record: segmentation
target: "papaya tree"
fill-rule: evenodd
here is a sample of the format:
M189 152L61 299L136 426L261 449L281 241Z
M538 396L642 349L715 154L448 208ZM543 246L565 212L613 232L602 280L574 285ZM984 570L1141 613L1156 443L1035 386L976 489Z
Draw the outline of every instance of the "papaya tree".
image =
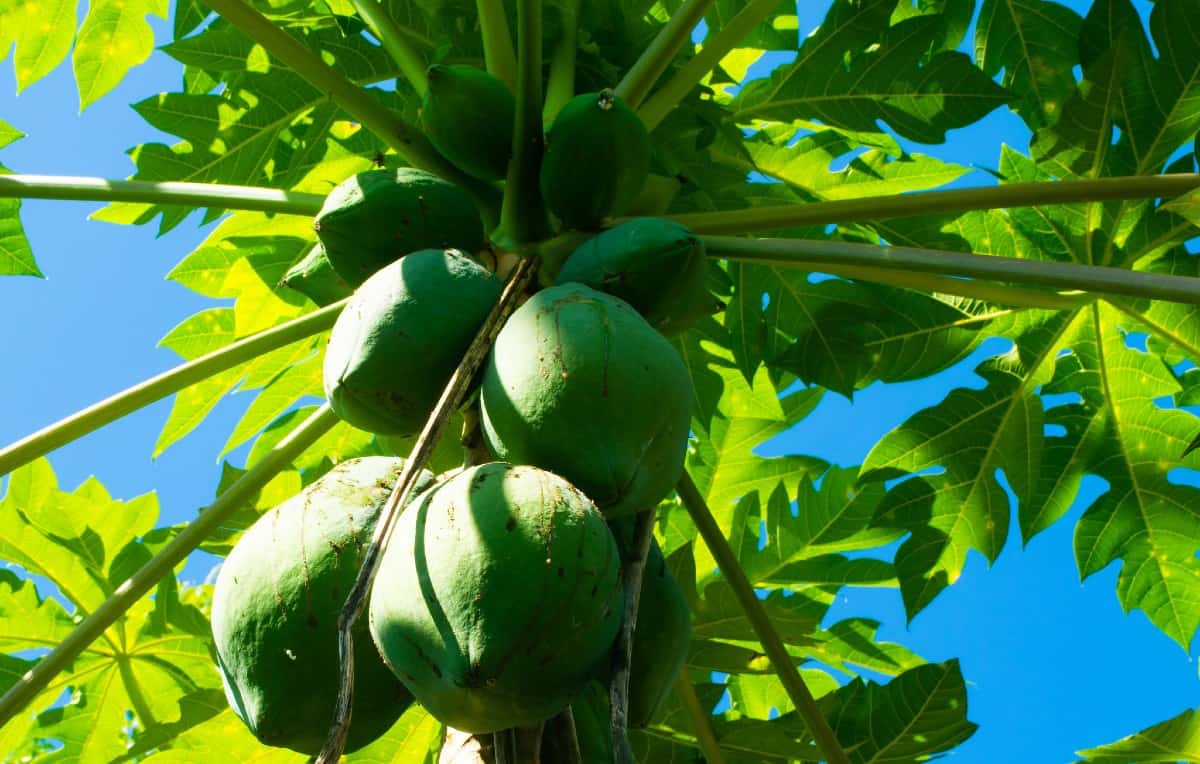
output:
M824 621L845 587L892 587L911 620L957 580L972 550L993 562L1011 535L1027 541L1063 520L1089 476L1105 482L1073 529L1080 578L1116 564L1119 607L1139 611L1186 651L1200 623L1200 492L1172 474L1200 467L1196 359L1200 357L1200 268L1193 247L1200 224L1200 17L1193 0L1100 0L1072 7L1047 0L826 0L812 29L807 8L779 0L399 0L91 2L79 23L73 2L0 2L0 43L24 88L71 59L83 108L110 92L155 46L149 14L171 19L163 50L178 66L180 86L134 106L147 123L174 139L133 146L128 179L0 174L0 276L42 276L21 224L21 199L100 201L95 219L170 232L198 210L208 235L167 276L214 303L165 334L183 363L0 448L0 691L0 750L8 761L472 761L918 762L949 752L975 733L960 665L929 662L861 625ZM120 501L95 479L65 491L53 471L54 451L163 399L173 400L158 450L180 441L235 389L254 397L228 439L249 453L213 476L216 499L187 523L160 524L154 495ZM934 376L996 338L1010 346L977 365L981 387L955 389L885 434L856 465L833 465L814 452L763 456L756 450L804 421L824 397ZM1137 734L1079 753L1089 762L1200 761L1200 722L1186 710ZM1007 111L1029 132L1028 145L993 145L989 183L958 184L971 168L935 156L953 132ZM771 686L772 713L746 713L719 703L729 688ZM188 583L179 573L197 551L225 557L214 582ZM0 121L0 149L21 134Z

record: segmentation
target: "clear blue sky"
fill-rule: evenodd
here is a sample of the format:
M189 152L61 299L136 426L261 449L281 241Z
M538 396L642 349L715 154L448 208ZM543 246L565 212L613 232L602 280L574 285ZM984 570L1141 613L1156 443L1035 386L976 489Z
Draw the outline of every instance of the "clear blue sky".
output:
M1076 749L1106 742L1197 705L1200 689L1195 662L1137 612L1124 616L1115 596L1116 565L1080 585L1071 553L1071 537L1080 506L1022 551L1015 534L992 570L973 552L961 579L907 627L898 591L846 589L831 616L868 616L884 622L881 637L903 643L933 661L959 656L969 685L969 718L983 726L952 758L953 762L1068 762ZM178 363L178 358L155 344L173 325L211 303L163 279L165 273L205 235L192 221L160 240L152 227L128 228L85 221L95 204L28 201L22 217L47 281L0 277L0 316L4 349L0 378L0 442L8 443L83 406ZM126 105L156 92L176 89L178 72L164 55L157 54L111 94L80 116L69 69L63 67L16 98L9 62L0 75L0 117L30 136L0 152L0 162L19 172L126 177L133 169L123 151L146 140L164 140ZM149 456L170 404L164 401L50 455L63 487L73 487L93 473L119 498L156 490L166 523L186 519L210 500L219 474L215 457L248 402L247 395L225 400L199 429L153 462ZM981 384L970 369L1000 346L990 343L969 360L930 381L868 388L852 404L831 394L812 417L770 446L770 450L812 452L841 465L858 464L877 438L919 408L936 403L950 387ZM948 146L922 148L927 153L962 163L993 160L1001 141L1025 150L1029 136L1012 115L998 115L969 130L952 133ZM188 565L187 576L203 577L206 563ZM156 38L165 42L168 27L159 23Z

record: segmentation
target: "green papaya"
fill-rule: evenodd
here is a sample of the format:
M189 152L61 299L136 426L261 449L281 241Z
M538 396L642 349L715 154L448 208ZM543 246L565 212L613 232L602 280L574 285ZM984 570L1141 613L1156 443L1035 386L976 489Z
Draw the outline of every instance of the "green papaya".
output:
M383 557L369 605L370 631L385 661L428 712L450 727L477 734L540 722L559 712L608 661L621 616L620 563L612 535L593 503L566 480L534 467L494 462L470 468L430 489L400 517Z
M265 513L245 532L221 566L213 592L211 620L218 665L230 706L262 743L313 755L321 749L340 687L336 620L353 582L380 511L403 465L403 460L386 457L369 457L344 461L294 497ZM411 694L385 668L368 635L367 624L355 627L355 694L348 748L357 749L377 738L392 726L411 702ZM425 471L420 486L428 485L433 477Z
M281 284L303 294L319 306L325 306L350 296L354 290L333 269L320 242L317 242L303 258L289 268L282 278Z
M405 436L419 433L458 363L501 293L502 284L494 274L458 251L424 250L404 256L373 275L358 288L335 323L325 353L323 372L325 394L336 414L350 424L376 434Z
M539 181L545 204L568 228L597 229L605 218L622 213L638 196L649 173L650 161L650 143L647 131L637 114L609 90L575 96L562 108L546 135L545 146Z
M689 431L692 388L687 368L669 342L624 301L580 284L564 284L541 290L517 309L502 328L484 369L481 387L481 421L486 443L501 460L535 465L563 476L589 496L608 517L628 514L654 506L670 491L682 473Z
M515 100L507 85L486 72L475 67L463 65L433 65L427 71L428 89L421 106L421 119L430 142L446 159L471 176L487 181L498 181L506 178L508 162L512 152Z
M336 186L326 198L313 224L334 270L352 287L362 284L371 274L408 253L429 248L454 248L469 252L479 250L484 244L483 225L478 211L468 195L456 186L422 170L407 167L393 170L374 170L358 174Z
M705 285L706 275L705 248L703 242L683 225L659 218L638 218L613 227L588 240L567 258L557 278L558 283L578 282L621 298L637 309L652 326L665 333L675 333L688 328L687 322L693 318L684 312L694 302L707 294Z
M656 541L652 541L643 575L632 648L629 692L628 721L630 728L643 728L651 722L672 690L685 662L691 642L691 618L686 597L669 569Z

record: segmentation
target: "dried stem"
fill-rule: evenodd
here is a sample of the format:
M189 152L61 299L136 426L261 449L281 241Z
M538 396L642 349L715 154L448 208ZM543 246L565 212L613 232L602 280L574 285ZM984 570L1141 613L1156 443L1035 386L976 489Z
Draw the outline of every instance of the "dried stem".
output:
M645 563L653 534L654 510L646 510L636 515L632 540L628 549L622 549L622 578L624 590L624 609L621 628L614 646L612 675L609 688L611 712L611 731L614 756L617 764L636 764L627 736L628 722L628 696L633 640Z
M341 672L338 700L325 744L316 760L316 764L331 764L337 761L344 749L351 719L354 684L353 644L352 627L364 609L384 549L394 526L408 500L417 477L430 457L454 411L460 406L482 362L490 350L501 328L536 275L540 264L537 257L523 259L508 281L500 298L481 327L448 382L417 440L381 513L356 579L338 619L338 638Z

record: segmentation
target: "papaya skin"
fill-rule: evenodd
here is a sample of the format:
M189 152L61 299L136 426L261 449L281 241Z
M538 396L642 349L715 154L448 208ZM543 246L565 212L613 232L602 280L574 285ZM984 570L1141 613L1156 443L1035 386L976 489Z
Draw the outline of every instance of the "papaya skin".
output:
M335 323L325 353L323 372L325 394L336 414L350 424L375 434L407 436L419 433L456 366L501 293L502 285L495 275L458 251L424 250L407 255L378 272L359 287Z
M580 283L623 299L637 309L651 326L667 335L686 330L698 317L687 308L706 296L706 264L704 243L683 225L662 219L649 217L627 221L604 231L586 242L568 257L558 275L558 283Z
M374 170L358 174L342 182L331 191L314 220L314 227L334 270L352 287L357 287L375 272L408 253L429 248L454 248L473 253L484 246L483 225L478 211L468 195L456 186L427 172L408 167L391 170Z
M499 459L538 466L563 476L590 497L608 518L629 514L654 506L670 492L682 473L688 437L693 394L689 374L675 349L624 301L580 284L565 284L543 289L518 308L503 327L485 366L481 386L481 421L486 442Z
M467 469L423 494L400 518L380 564L369 607L370 631L385 661L427 711L447 725L475 735L540 722L559 712L608 662L621 615L620 564L614 540L602 517L585 495L558 476L533 467L493 462Z
M369 457L345 461L292 498L264 514L241 538L221 567L213 593L212 626L219 668L230 705L260 742L312 755L321 749L340 685L336 619L354 579L380 511L404 463L400 458ZM376 739L392 726L411 702L411 695L386 669L370 641L365 622L355 628L355 695L348 750L354 750ZM433 477L425 471L419 485L428 485Z
M512 150L515 101L512 93L504 83L482 70L466 65L433 65L427 71L429 86L422 103L421 119L430 142L446 159L471 176L487 181L499 181L505 178Z
M318 305L322 307L350 296L354 290L334 270L327 257L323 246L318 242L296 263L283 276L281 284L302 294Z
M684 665L691 641L691 618L686 597L668 567L657 542L653 541L648 554L641 587L637 621L635 625L631 661L629 693L628 720L630 728L644 728L653 720L671 692Z
M649 173L651 154L649 136L637 114L610 90L576 96L565 104L547 133L539 183L547 208L568 228L591 230L598 229L606 218L621 214L639 195Z

